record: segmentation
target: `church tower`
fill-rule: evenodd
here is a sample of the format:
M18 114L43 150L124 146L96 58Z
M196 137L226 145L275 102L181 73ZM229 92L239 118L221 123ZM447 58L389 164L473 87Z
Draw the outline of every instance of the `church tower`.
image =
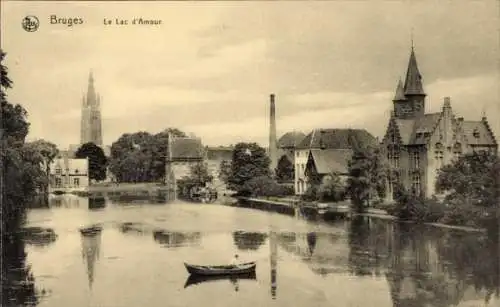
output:
M102 147L102 130L101 115L100 106L101 100L100 96L96 93L94 85L94 80L92 72L90 72L89 76L87 94L83 97L82 104L81 129L81 145L90 142Z
M422 77L419 71L413 45L412 47L404 84L404 86L400 80L397 86L395 96L393 100L394 104L394 113L396 118L408 119L423 116L425 112L425 99L426 95L423 89Z

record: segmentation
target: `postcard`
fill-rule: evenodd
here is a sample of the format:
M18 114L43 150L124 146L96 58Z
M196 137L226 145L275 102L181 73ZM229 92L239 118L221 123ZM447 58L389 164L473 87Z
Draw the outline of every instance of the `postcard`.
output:
M2 306L78 307L193 306L487 306L500 306L500 161L499 157L500 115L500 5L498 1L98 1L7 1L1 1L1 134Z

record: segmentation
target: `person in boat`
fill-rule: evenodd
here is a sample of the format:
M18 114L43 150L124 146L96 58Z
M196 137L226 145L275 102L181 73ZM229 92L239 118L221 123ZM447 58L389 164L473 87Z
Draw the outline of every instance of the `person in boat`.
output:
M238 254L235 254L231 261L231 265L237 267L241 264Z

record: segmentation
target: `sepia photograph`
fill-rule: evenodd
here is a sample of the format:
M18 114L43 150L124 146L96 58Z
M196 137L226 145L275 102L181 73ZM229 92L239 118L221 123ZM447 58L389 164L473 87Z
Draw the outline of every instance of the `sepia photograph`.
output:
M2 307L187 307L191 306L362 307L500 307L500 0L418 1L299 1L29 1L1 0L0 5L1 106L0 191Z

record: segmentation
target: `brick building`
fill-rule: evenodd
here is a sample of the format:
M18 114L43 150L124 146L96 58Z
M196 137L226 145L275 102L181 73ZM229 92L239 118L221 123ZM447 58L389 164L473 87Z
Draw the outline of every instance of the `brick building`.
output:
M419 71L415 54L412 48L408 65L405 82L398 82L393 102L393 110L381 145L392 168L398 171L388 180L387 190L387 201L392 200L394 195L394 182L398 181L412 193L428 197L434 195L437 172L443 166L450 163L461 155L479 150L488 150L496 153L499 148L485 115L479 120L467 120L454 114L450 97L444 97L441 111L436 113L425 113L426 94L423 88L422 76Z

